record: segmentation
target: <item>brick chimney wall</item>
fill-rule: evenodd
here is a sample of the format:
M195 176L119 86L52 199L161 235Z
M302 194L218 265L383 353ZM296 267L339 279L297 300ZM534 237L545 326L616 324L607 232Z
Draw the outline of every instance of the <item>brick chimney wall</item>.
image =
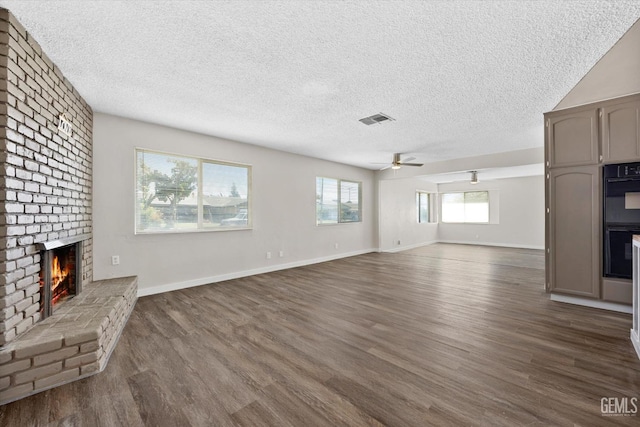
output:
M40 259L37 243L84 234L92 234L92 135L93 113L90 107L42 50L39 45L9 11L0 8L0 159L2 163L0 170L0 348L31 328L39 319L39 285ZM83 241L82 277L84 285L92 281L92 239ZM72 126L71 138L58 130L59 117L63 112Z

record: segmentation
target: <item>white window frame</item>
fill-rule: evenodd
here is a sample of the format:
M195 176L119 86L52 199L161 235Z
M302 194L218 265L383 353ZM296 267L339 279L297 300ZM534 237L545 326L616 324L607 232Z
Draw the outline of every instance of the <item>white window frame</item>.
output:
M492 211L491 206L492 198L491 191L487 190L471 190L469 191L451 191L440 193L440 222L444 224L488 224L492 223L491 218ZM487 193L487 221L445 221L443 213L444 199L445 194L458 194L475 193L478 192Z
M435 213L433 208L434 202L433 202L435 194L432 192L417 190L416 193L416 205L417 223L422 224L435 223ZM428 217L426 221L421 221L421 207L420 196L425 194L427 197L427 213Z
M337 196L339 201L341 194L341 187L343 182L353 184L357 184L358 188L358 220L342 220L342 211L339 207L338 203L337 222L319 222L317 208L316 211L316 226L327 226L347 224L358 223L362 223L362 182L354 180L335 178L324 176L316 176L315 181L316 185L315 194L318 195L318 189L317 187L318 179L324 179L337 181Z
M207 158L161 151L136 147L134 151L134 164L135 168L134 177L134 234L166 234L208 232L231 231L253 229L253 223L252 182L252 165L242 163L225 161ZM138 156L139 153L147 153L183 159L194 160L197 162L197 217L196 228L186 229L178 229L174 228L162 229L155 228L147 230L139 228L138 171L139 173ZM219 226L215 227L205 225L204 221L203 184L203 165L205 163L242 168L247 169L247 224L242 226Z

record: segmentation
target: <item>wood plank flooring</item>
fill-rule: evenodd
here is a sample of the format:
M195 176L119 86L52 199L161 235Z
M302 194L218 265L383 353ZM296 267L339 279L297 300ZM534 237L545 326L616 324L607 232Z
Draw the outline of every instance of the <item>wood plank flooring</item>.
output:
M640 363L629 340L632 316L553 302L543 293L544 261L543 251L443 244L438 244L394 254L372 254L141 298L104 373L0 407L0 426L462 426L599 426L640 425L640 413L637 417L601 416L601 397L640 397Z

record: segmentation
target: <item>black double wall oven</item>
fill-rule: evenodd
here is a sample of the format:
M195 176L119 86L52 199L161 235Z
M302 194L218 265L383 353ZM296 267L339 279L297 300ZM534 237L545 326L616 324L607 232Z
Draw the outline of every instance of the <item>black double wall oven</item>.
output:
M605 277L632 279L632 238L634 234L640 235L640 163L619 164L605 165L603 172L604 187L603 202L604 206L603 215L603 265Z

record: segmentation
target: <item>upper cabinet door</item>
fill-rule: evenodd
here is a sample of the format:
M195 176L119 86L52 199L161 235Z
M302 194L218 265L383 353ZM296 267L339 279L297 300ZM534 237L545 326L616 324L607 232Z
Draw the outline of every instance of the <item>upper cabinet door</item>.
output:
M640 159L640 100L636 100L602 107L602 141L604 162L612 162L637 161Z
M599 159L597 119L597 108L592 108L585 110L561 114L553 114L547 119L548 157L550 167L558 167L588 165L594 165L599 163Z

